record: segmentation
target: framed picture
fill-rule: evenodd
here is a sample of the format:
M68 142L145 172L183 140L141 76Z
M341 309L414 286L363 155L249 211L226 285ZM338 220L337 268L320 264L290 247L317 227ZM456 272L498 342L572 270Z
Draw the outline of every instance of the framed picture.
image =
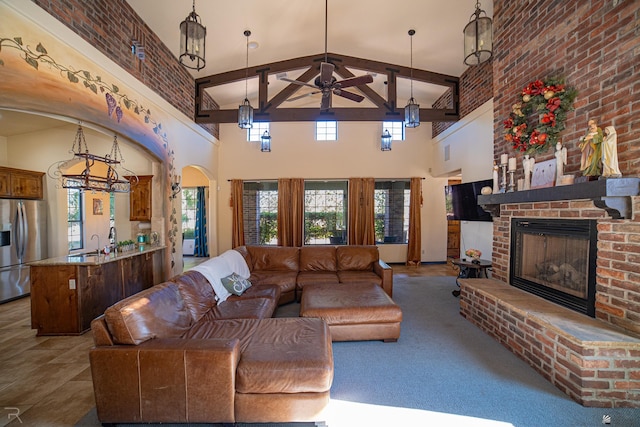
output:
M93 214L96 215L103 215L103 200L94 198L93 201Z
M556 165L556 159L552 159L546 161L535 164L532 175L531 186L532 189L539 188L543 188L555 186Z

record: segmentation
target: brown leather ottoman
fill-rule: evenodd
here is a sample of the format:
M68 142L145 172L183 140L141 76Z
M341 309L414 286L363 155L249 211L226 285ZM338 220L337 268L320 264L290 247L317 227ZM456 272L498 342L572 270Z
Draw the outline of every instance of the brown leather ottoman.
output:
M400 308L384 291L379 285L366 283L336 284L314 284L305 286L301 299L300 316L321 318L329 325L332 341L382 340L386 342L396 342L400 335L400 324L402 320L402 312Z

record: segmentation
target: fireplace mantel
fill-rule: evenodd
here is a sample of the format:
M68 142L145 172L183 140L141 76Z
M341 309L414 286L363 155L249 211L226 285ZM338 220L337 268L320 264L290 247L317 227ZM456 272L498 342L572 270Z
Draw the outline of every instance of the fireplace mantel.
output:
M595 206L605 210L614 219L632 218L632 196L640 195L640 178L608 178L568 185L520 191L478 196L478 204L495 217L500 217L500 205L507 204L526 203L571 200L592 200Z

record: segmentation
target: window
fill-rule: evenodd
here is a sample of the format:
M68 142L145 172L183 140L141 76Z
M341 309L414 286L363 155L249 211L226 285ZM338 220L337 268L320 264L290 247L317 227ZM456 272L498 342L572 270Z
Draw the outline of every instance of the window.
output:
M72 188L68 188L67 191L68 203L67 207L68 215L68 247L69 251L80 249L84 248L83 239L83 217L82 213L83 201L83 194L81 190Z
M270 122L254 122L252 128L247 129L247 141L252 142L261 142L261 137L265 132L270 130Z
M115 227L115 192L114 194L113 192L109 194L109 217L110 227Z
M243 192L243 208L245 244L250 245L277 245L277 219L278 197L278 186L277 181L263 181L261 182L245 182Z
M382 132L388 130L392 136L393 141L405 141L405 129L404 122L400 121L384 121L382 127Z
M195 237L196 218L197 202L197 192L196 188L182 188L182 209L181 213L182 217L182 230L184 239L194 239Z
M305 181L304 244L347 244L346 240L348 181Z
M392 181L375 181L374 205L375 225L375 235L377 243L407 243L409 222L410 190L410 180L396 180Z
M333 141L337 140L337 121L316 121L316 140L321 141Z

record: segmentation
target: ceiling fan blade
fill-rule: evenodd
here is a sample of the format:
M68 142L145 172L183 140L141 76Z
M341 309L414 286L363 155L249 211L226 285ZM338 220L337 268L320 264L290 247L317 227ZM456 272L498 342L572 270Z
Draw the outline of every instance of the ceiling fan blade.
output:
M324 84L328 85L332 82L332 78L333 74L335 68L333 64L325 62L322 62L320 68L320 80L321 84Z
M348 99L357 102L362 102L365 98L361 95L346 91L336 89L338 90L334 90L334 94Z
M314 91L305 94L290 98L285 101L289 102L294 101L310 96L320 93L322 92L320 91Z
M364 75L347 79L337 82L341 88L345 88L354 86L358 86L374 82L373 81L373 77L368 74Z
M317 88L316 86L297 80L290 79L285 77L281 77L277 79L280 80L295 84L302 86L306 86L311 87L315 89Z
M323 94L321 102L321 106L320 109L322 110L326 110L330 108L331 108L331 91L327 91L323 93Z

